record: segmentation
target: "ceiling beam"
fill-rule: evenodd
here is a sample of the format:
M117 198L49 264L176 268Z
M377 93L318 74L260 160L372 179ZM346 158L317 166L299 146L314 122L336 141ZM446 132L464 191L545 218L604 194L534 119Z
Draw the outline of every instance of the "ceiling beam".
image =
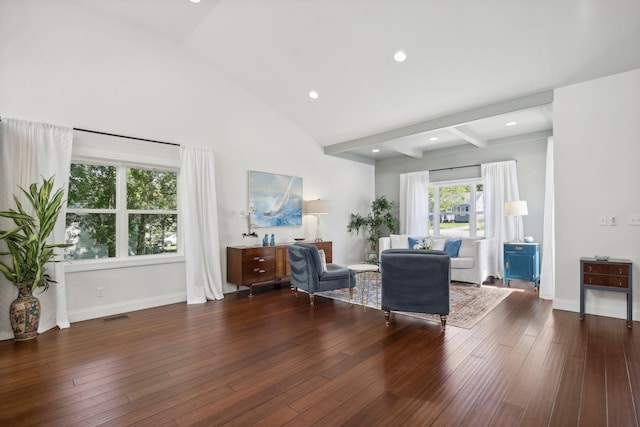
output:
M476 147L483 148L487 146L487 141L482 138L469 129L468 128L464 129L464 126L454 127L447 128L448 131L460 137L466 141L476 146Z
M423 158L423 152L421 149L408 147L403 147L401 143L387 142L380 144L384 147L388 149L410 157L417 158Z
M461 125L474 121L498 115L553 103L553 89L534 94L462 112L453 114L439 118L433 119L375 134L338 143L326 146L324 150L324 154L333 155L361 148L365 148L391 140L429 131Z
M375 160L370 158L355 154L347 152L342 152L344 153L339 153L335 155L335 157L339 157L348 160L375 166L376 162Z

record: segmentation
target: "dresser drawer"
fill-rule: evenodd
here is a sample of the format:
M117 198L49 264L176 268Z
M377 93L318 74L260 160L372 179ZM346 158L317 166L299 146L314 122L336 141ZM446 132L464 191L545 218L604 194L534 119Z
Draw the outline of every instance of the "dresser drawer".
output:
M629 276L614 276L610 275L588 274L584 274L584 285L590 285L607 286L619 288L628 288L629 284Z
M503 249L507 252L521 253L528 254L535 254L538 250L537 245L529 245L509 244L505 244Z
M583 267L584 273L593 273L614 275L627 276L629 275L629 264L617 264L595 263L585 263Z
M243 280L244 284L272 280L275 276L275 248L255 248L244 251L243 256L243 269L245 273Z

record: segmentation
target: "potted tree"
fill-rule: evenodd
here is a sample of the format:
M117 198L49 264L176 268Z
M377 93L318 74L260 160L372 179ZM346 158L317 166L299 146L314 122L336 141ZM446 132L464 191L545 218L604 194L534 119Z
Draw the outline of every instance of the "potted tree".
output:
M398 220L393 214L394 202L387 199L386 196L379 196L371 203L371 211L366 217L359 214L350 214L350 221L347 226L347 230L351 232L355 231L357 235L360 229L365 229L368 233L367 239L369 246L367 257L371 262L376 262L378 257L377 247L379 239L386 233L392 233L396 231Z
M63 188L57 189L53 195L54 176L48 179L44 178L40 187L35 183L31 184L28 191L20 187L31 207L29 214L23 207L17 196L13 194L16 208L0 212L0 217L11 218L16 226L9 230L0 230L0 240L5 242L8 250L0 252L0 255L10 255L11 263L0 262L0 270L8 280L14 283L19 292L18 298L11 303L10 310L11 323L14 333L15 339L21 341L36 338L40 315L40 302L32 293L36 288L41 287L44 293L51 283L55 283L47 271L47 263L56 262L54 249L69 246L61 243L46 243L53 230L63 204Z

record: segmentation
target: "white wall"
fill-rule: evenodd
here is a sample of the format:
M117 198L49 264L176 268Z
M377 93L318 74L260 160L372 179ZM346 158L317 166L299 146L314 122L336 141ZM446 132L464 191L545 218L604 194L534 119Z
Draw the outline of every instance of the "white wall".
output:
M240 236L247 228L239 213L247 208L247 181L249 169L303 177L303 199L323 198L331 200L332 212L322 218L324 240L332 240L334 262L345 263L358 259L363 240L346 232L349 213L369 204L374 196L374 167L323 155L321 146L306 134L235 83L173 41L100 15L69 1L32 0L17 2L2 1L0 13L0 115L144 138L212 148L216 154L216 182L219 211L223 280L226 276L226 246L249 243ZM172 302L185 300L184 262L177 262L159 266L115 267L103 270L67 273L68 305L72 321L107 315ZM304 216L303 227L260 229L259 233L275 233L278 242L291 241L294 236L315 236L315 217ZM105 298L96 298L96 286L105 287ZM224 292L235 291L235 287L227 284Z
M579 257L603 254L634 261L634 319L640 319L640 268L640 227L627 225L629 214L640 214L640 69L555 90L553 119L554 124L555 201L556 213L556 297L553 307L579 312ZM626 319L626 306L624 296L610 292L588 291L586 298L586 312ZM619 215L620 225L616 227L599 225L599 215Z

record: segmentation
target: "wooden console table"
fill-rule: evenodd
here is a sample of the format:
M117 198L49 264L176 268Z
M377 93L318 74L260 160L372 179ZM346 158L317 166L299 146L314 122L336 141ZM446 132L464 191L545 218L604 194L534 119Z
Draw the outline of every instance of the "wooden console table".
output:
M632 261L625 259L612 259L605 261L601 261L594 258L584 257L580 259L580 320L584 319L585 309L585 289L592 289L604 291L609 291L625 293L627 300L627 327L632 328L632 307L633 303L632 292Z
M291 242L268 246L233 246L227 247L227 282L235 284L239 292L240 286L248 286L250 291L249 296L253 298L253 286L279 285L290 281L290 266L287 247L295 242ZM328 241L321 242L306 242L314 245L325 252L327 264L332 262L332 242Z

